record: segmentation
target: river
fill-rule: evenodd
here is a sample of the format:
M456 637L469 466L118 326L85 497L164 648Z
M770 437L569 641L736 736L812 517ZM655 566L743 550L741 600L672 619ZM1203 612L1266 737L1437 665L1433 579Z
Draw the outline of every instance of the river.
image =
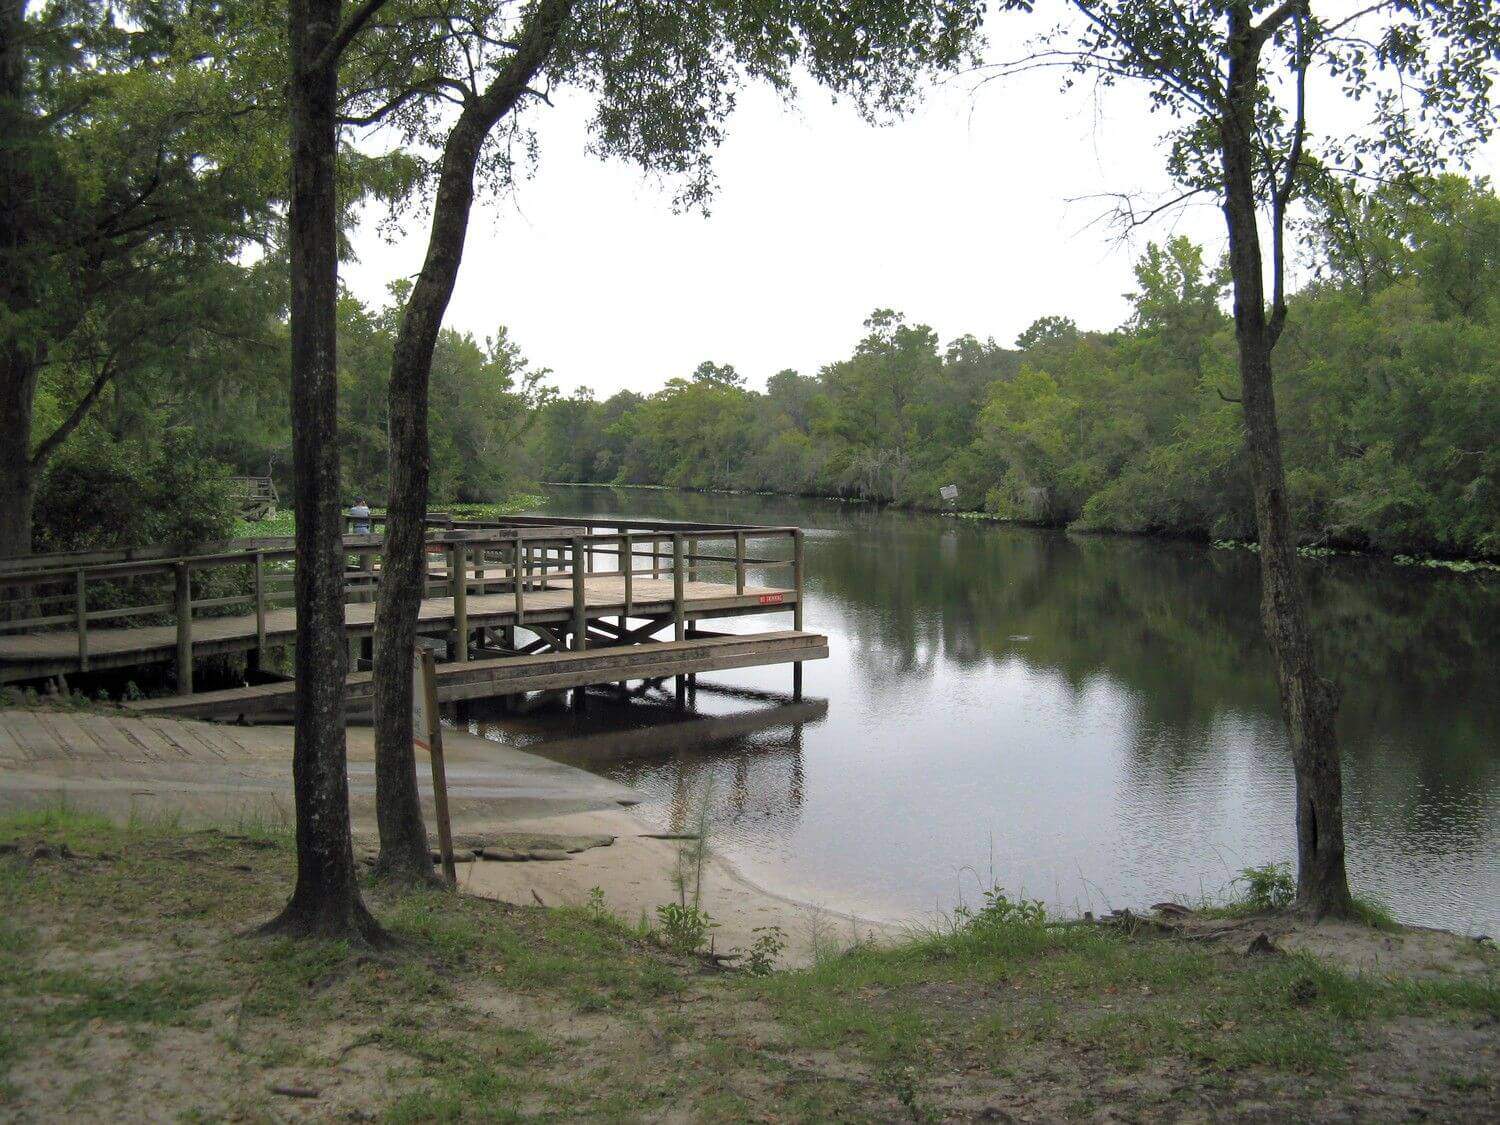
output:
M692 715L682 717L663 701L593 702L585 716L554 707L517 722L477 724L488 736L569 757L643 792L642 816L655 825L686 827L707 807L715 849L767 888L832 908L902 918L973 902L994 884L1070 913L1224 895L1241 868L1294 858L1292 771L1259 621L1256 556L1199 545L1053 532L790 498L591 488L550 489L543 514L796 524L806 529L806 628L830 636L831 659L806 665L804 706L789 706L787 666L705 675ZM1339 558L1305 563L1322 660L1340 686L1349 865L1355 889L1409 922L1500 934L1500 580L1411 571L1376 559ZM737 631L790 627L780 615L732 623ZM750 691L712 692L708 682Z

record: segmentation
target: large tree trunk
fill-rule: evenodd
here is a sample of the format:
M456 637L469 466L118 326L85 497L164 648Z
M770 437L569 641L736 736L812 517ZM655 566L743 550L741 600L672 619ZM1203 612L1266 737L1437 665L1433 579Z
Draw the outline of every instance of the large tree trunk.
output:
M1349 915L1352 906L1346 871L1340 760L1335 733L1337 695L1333 684L1317 673L1287 498L1274 395L1271 357L1276 337L1267 318L1253 166L1253 108L1258 76L1257 47L1241 27L1239 36L1231 33L1228 93L1231 110L1220 124L1227 225L1242 392L1245 438L1254 493L1262 584L1262 621L1273 658L1283 716L1289 732L1296 780L1298 857L1297 909L1314 917Z
M25 250L34 184L35 155L25 141L34 131L35 122L24 103L26 68L24 17L28 0L0 0L0 298L6 318L16 324L35 307L35 299L27 284L30 276ZM7 328L0 336L0 558L31 553L34 480L30 459L32 414L37 378L36 355Z
M551 51L570 7L568 0L548 0L532 11L507 70L462 112L446 142L425 263L405 306L394 349L389 390L390 489L376 626L374 674L377 810L380 838L379 872L420 881L432 878L430 852L419 800L411 720L412 667L417 613L423 593L423 553L430 461L428 433L429 376L436 342L460 267L474 192L474 174L485 140L496 123L514 108Z
M301 935L381 941L384 934L361 902L353 860L346 771L344 685L348 656L344 629L342 515L339 494L336 362L337 224L335 189L337 58L314 65L337 30L341 0L290 0L292 187L290 208L292 412L297 565L295 580L296 634L296 694L293 767L298 865L296 887L287 907L265 930Z
M0 343L0 558L29 554L32 549L32 534L35 482L30 456L32 414L36 383L36 371L31 361L12 345Z

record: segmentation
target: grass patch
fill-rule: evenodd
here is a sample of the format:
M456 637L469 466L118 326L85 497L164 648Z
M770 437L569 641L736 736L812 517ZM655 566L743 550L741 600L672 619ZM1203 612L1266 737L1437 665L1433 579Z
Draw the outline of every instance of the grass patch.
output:
M1403 1016L1470 1036L1477 1021L1500 1022L1500 988L1494 976L1395 982L1351 976L1301 956L1246 957L1225 949L1048 920L1036 905L991 894L983 906L890 948L861 945L824 956L807 970L724 976L694 957L670 954L595 902L560 910L512 907L437 891L366 886L367 902L397 940L389 951L245 935L284 903L295 869L291 835L281 822L254 821L191 831L169 820L114 823L63 805L0 819L0 889L9 907L0 929L0 1115L35 1113L35 1069L109 1117L262 1118L278 1112L274 1084L339 1090L340 1104L388 1121L653 1118L890 1121L972 1116L985 1106L1047 1120L1094 1112L1102 1102L1144 1117L1200 1094L1216 1107L1287 1100L1298 1115L1317 1116L1318 1098L1357 1086L1376 1117L1404 1115L1407 1106L1471 1109L1500 1097L1472 1043L1418 1074L1393 1075L1379 1050L1384 1022ZM214 1075L212 1089L182 1086L181 1074Z
M784 1016L805 1047L826 1051L856 1048L910 1085L910 1074L935 1076L983 1069L1007 1073L1023 1086L1063 1078L1065 1085L1172 1071L1190 1085L1246 1084L1302 1089L1306 1098L1337 1087L1367 1062L1382 1023L1406 1015L1446 1022L1459 1036L1477 1017L1497 1020L1498 976L1395 981L1349 974L1302 955L1255 956L1163 936L1133 936L1101 926L1048 922L1039 911L1018 913L1002 901L1002 909L965 916L893 948L861 947L822 960L812 968L746 983ZM1076 1112L1059 1101L1059 1116Z

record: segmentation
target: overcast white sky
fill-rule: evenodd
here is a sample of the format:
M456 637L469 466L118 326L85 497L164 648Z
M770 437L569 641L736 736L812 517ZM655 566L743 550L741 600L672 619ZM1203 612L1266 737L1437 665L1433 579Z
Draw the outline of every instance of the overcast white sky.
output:
M915 115L879 129L812 87L792 110L761 88L746 91L716 161L721 185L710 215L672 213L670 189L648 183L631 167L604 163L586 154L583 107L562 102L532 115L543 142L539 172L510 198L476 207L461 274L445 323L484 338L504 323L533 363L552 368L561 390L589 386L602 398L624 387L648 393L706 359L734 364L755 387L788 366L807 374L850 353L871 310L889 306L935 328L944 342L965 332L1009 344L1042 314L1067 314L1085 328L1113 328L1125 319L1133 259L1148 239L1184 232L1219 251L1223 243L1221 214L1205 205L1155 225L1126 247L1098 220L1107 207L1094 193L1166 189L1159 129L1136 88L1116 88L1102 108L1088 93L1059 94L1056 75L1042 74L973 92L963 81L933 91ZM360 260L343 268L344 281L366 302L383 303L388 281L418 271L427 233L423 216L394 245L382 241L371 221L355 241Z

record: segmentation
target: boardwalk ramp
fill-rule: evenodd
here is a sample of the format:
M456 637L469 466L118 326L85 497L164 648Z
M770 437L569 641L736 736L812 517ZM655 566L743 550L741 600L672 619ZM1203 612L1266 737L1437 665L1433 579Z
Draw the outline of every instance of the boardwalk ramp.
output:
M789 630L738 635L723 634L673 641L438 664L436 668L438 701L449 702L581 687L632 680L656 679L756 666L823 659L828 656L828 639L820 634ZM208 718L233 721L276 721L291 714L295 699L295 684L282 682L138 701L126 705L136 715ZM366 713L373 707L371 672L352 673L345 683L350 714Z

